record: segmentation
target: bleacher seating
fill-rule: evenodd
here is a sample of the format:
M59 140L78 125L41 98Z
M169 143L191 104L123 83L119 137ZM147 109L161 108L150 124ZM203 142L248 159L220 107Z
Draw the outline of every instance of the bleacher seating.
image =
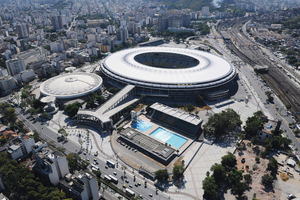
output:
M191 124L189 123L174 117L166 114L159 111L155 110L152 116L152 118L164 123L170 126L180 130L183 132L188 134L189 135L195 135L196 133L199 129L199 127Z

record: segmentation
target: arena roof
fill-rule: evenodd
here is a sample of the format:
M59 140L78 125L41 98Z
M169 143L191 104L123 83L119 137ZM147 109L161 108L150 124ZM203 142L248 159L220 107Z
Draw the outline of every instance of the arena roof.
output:
M103 70L107 71L120 79L128 79L130 80L153 84L180 85L208 84L214 82L223 82L223 79L229 79L235 74L235 70L231 64L222 58L206 52L195 50L179 48L161 47L142 47L140 48L135 48L119 51L108 56L103 62ZM135 60L135 57L140 54L144 54L146 53L167 53L171 54L174 53L174 59L175 61L178 54L185 55L199 61L199 64L193 67L183 68L162 68L145 65L140 63Z
M92 92L98 90L102 85L102 78L96 74L79 72L74 72L76 73L65 74L53 77L54 78L49 79L43 83L40 87L40 90L43 95L48 96L54 96L59 99L68 99L80 97L86 95L90 92Z

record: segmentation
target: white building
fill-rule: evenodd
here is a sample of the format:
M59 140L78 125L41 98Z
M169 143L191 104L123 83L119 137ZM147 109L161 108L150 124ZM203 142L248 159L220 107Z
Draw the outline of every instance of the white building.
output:
M0 77L3 76L8 76L8 74L7 69L0 67Z
M8 155L14 160L16 160L24 156L25 156L32 152L31 148L35 143L34 139L32 138L28 138L22 137L24 138L17 138L13 139L10 143L10 145L7 151Z
M61 179L66 175L69 173L69 169L67 161L65 156L61 153L53 150L48 147L44 147L38 152L33 152L36 163L34 167L34 171L35 169L43 178L44 179L50 182L55 186L59 184L60 179Z
M10 76L1 76L0 79L0 90L6 93L7 92L15 88L16 88L16 82L14 78Z
M63 44L62 43L54 42L52 43L50 43L50 48L52 52L63 52L64 48Z
M25 65L23 60L15 59L11 59L6 61L6 65L9 73L9 75L13 76L25 70L26 70Z
M209 12L209 7L205 6L206 7L202 7L202 16L208 16Z
M21 72L18 74L14 76L17 81L24 82L30 81L35 79L36 75L34 72L34 70L30 69L31 70L26 70Z
M89 42L91 42L92 40L92 42L96 41L96 39L95 34L88 34L87 37Z
M116 30L114 25L109 25L108 27L107 25L108 34L111 34L115 32L115 30Z
M93 200L97 200L99 199L98 186L96 176L92 173L88 171L78 172L77 170L74 174L70 174L66 175L64 179L60 181L60 183L59 187L69 196L74 199L88 200L92 199Z

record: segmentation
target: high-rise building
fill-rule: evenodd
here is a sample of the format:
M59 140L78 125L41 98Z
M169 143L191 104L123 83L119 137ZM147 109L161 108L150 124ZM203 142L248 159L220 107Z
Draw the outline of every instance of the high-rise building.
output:
M153 20L152 17L146 17L146 25L150 24L151 26L153 24Z
M65 177L65 175L69 174L69 169L67 161L65 156L61 153L53 150L48 147L41 148L41 151L36 151L34 150L38 148L37 142L32 148L32 150L36 163L33 168L34 170L40 174L43 180L51 183L55 186L58 185L60 180Z
M26 68L23 60L15 59L11 59L6 61L6 65L9 73L9 75L13 76L21 72L26 70Z
M158 31L163 31L167 29L168 28L167 23L167 18L159 18L158 21Z
M136 33L136 28L137 26L135 22L129 22L129 28L128 26L129 32L132 36L133 35Z
M191 16L187 14L186 15L182 15L181 18L182 18L182 22L183 26L188 28L189 26L190 28L190 24Z
M124 27L120 27L118 31L116 32L117 40L122 42L122 43L126 41L128 37L128 30L126 26Z
M52 52L63 52L64 48L64 45L62 43L54 42L52 43L50 43L50 48Z
M0 90L3 92L7 92L15 88L16 88L16 82L14 78L10 76L1 76L0 79Z
M32 151L31 147L35 144L35 142L33 138L21 138L17 137L10 141L10 145L7 152L8 156L12 158L14 160L16 160L23 157L24 156L28 155Z
M142 29L141 25L138 25L136 28L136 32L139 36L141 33Z
M178 28L183 26L183 22L182 17L177 15L178 16L172 16L168 17L167 22L167 28L169 27L173 27Z
M61 180L59 186L67 195L74 199L83 200L97 200L99 199L98 186L96 176L92 173L86 170L84 171L80 171L82 172L75 171L74 174L67 174L64 179Z
M115 26L113 25L109 25L108 27L107 25L108 34L111 34L115 32Z
M191 15L191 19L197 19L197 13L193 12L191 12L190 15Z
M60 30L64 27L63 26L62 16L58 15L59 16L52 16L51 19L54 30L58 31L56 30Z
M208 16L209 12L209 7L207 6L203 7L202 8L202 16Z
M142 13L136 13L135 16L135 22L138 22L142 20Z
M29 36L29 28L28 24L20 24L16 26L16 28L18 36L19 39L28 38Z

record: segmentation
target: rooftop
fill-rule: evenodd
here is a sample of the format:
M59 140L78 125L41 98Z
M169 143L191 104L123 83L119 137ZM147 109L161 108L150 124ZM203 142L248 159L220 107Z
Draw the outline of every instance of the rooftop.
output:
M171 155L175 152L175 149L174 148L170 146L166 146L165 143L159 142L159 141L134 129L130 127L129 127L124 130L120 132L121 137L125 138L129 141L133 143L143 149L150 153L155 155L165 160L169 159Z
M193 114L191 114L180 109L170 107L157 102L155 104L151 105L151 108L155 110L157 110L163 113L170 115L183 121L187 122L196 126L197 126L204 121L198 116Z
M102 84L102 78L95 74L91 73L75 72L77 73L65 74L57 76L56 76L44 82L40 87L41 93L46 96L53 96L59 99L63 99L74 98L83 96L100 88Z

